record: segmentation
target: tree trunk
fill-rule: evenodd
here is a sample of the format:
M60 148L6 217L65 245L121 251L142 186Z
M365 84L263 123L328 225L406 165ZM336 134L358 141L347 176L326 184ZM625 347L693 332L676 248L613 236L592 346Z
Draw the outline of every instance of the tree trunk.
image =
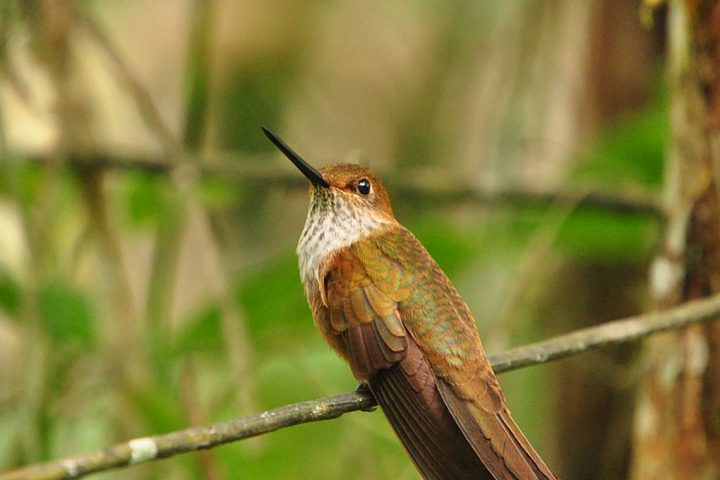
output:
M669 6L669 74L671 98L671 134L668 152L665 192L666 230L660 251L651 268L651 292L658 308L665 308L686 301L712 295L720 290L720 212L718 208L718 188L720 152L720 78L717 74L720 63L720 1L672 0ZM694 327L681 332L663 335L648 342L647 356L650 368L640 386L636 410L632 470L632 479L720 479L720 322Z

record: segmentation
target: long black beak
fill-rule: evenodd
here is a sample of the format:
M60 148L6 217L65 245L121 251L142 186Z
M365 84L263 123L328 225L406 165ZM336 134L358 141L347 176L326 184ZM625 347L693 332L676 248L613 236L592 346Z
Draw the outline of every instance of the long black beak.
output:
M262 130L272 143L310 180L313 185L329 188L328 182L324 179L319 171L313 167L289 147L276 135L268 129L263 126Z

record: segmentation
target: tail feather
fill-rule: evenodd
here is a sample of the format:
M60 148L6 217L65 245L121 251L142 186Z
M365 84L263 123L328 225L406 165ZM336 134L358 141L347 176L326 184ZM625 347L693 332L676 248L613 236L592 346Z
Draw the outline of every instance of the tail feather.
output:
M508 410L504 409L498 417L501 421L508 435L516 442L516 446L518 450L538 478L543 479L557 479L554 474L544 462L534 449L522 432L511 416Z
M468 441L496 480L557 480L557 478L542 460L512 418L508 410L504 407L498 414L487 412L464 400L458 398L444 381L438 380L438 387L441 395L450 412Z
M393 375L389 375L384 382L373 382L375 386L374 391L379 403L384 405L386 414L398 435L402 439L406 449L417 466L424 474L426 478L435 479L442 479L444 470L441 459L434 455L432 446L425 443L428 439L423 437L424 428L417 429L398 403L392 400L399 398L397 389L393 384Z
M372 392L409 455L425 479L434 480L492 480L491 476L460 430L444 404L428 366L422 357L417 357L422 360L419 369L403 368L403 362L412 363L414 355L420 354L413 342L408 355L402 362L387 369L381 370L368 380Z

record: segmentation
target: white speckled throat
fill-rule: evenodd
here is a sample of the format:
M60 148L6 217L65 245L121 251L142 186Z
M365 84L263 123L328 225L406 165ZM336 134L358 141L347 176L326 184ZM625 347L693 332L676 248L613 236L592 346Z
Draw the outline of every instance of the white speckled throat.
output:
M319 281L319 270L325 260L333 253L356 242L370 233L389 226L396 222L382 215L374 214L373 209L367 206L359 199L353 199L351 195L332 188L314 187L306 221L296 249L299 259L299 268L306 295L309 301Z

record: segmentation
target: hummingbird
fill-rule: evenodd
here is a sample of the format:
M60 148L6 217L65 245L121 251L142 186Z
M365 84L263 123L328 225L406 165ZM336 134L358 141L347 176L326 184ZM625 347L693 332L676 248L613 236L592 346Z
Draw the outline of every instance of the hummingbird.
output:
M388 195L379 177L367 168L353 164L337 164L317 170L290 148L276 135L262 126L267 138L310 180L310 203L307 218L297 246L301 279L316 327L327 342L349 365L355 378L369 389L423 478L438 480L490 479L501 480L525 480L556 479L512 418L499 384L483 348L472 313L449 279L416 237L395 219Z

